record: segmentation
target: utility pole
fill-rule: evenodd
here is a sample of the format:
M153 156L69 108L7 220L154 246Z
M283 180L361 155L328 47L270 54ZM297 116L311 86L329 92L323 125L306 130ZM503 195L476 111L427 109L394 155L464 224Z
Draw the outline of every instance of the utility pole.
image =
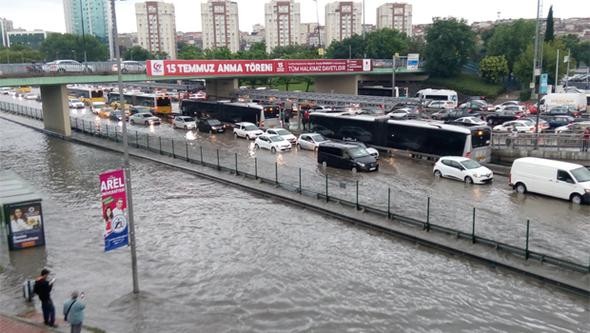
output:
M80 7L80 12L81 24L83 43L83 55L84 59L83 59L85 67L87 63L86 38L85 40L84 16L82 0L79 1Z
M396 97L395 90L395 79L396 61L397 56L398 58L398 53L396 53L392 55L392 95L390 96L395 97Z
M570 86L569 85L569 76L571 56L571 49L568 49L567 67L566 72L566 87Z
M554 92L557 93L558 78L559 68L559 55L560 51L561 50L557 49L556 62L556 67L554 83Z
M316 13L317 25L318 41L319 47L321 50L322 46L321 37L321 33L319 17L319 9L318 0L314 0L316 3Z
M538 61L537 63L539 44L540 22L541 0L538 0L537 3L536 29L535 29L534 52L532 79L530 86L531 92L531 98L535 97L535 84L537 73Z
M124 157L124 166L127 194L129 225L129 239L131 254L131 259L133 286L133 293L139 293L139 288L137 268L136 242L135 237L135 232L133 210L131 179L130 165L129 161L128 140L127 129L126 125L127 117L124 107L125 101L124 97L122 79L120 50L117 30L117 26L115 6L115 0L110 0L112 14L113 36L115 52L115 56L117 60L117 68L119 99L119 103L122 116L122 130Z

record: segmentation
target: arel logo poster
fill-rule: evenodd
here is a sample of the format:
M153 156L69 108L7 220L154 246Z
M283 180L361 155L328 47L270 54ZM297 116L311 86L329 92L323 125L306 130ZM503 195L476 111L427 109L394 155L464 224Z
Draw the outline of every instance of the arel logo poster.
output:
M116 249L123 246L128 246L129 242L128 238L127 199L125 181L125 174L123 169L105 171L99 176L100 180L100 187L102 203L102 219L105 227L104 240L104 246L105 252Z

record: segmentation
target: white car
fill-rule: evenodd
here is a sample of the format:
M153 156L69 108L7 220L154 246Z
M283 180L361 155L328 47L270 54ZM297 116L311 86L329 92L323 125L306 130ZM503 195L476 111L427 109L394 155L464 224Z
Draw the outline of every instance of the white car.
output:
M23 96L23 98L26 100L34 100L38 99L39 96L37 94L33 93L28 93Z
M241 123L236 123L233 132L235 137L242 137L248 139L255 139L259 136L263 134L264 132L258 128L255 124L247 122L239 122Z
M312 150L317 150L320 144L324 143L329 141L320 134L316 133L305 133L300 135L296 142L296 144L299 149Z
M107 107L106 103L104 102L92 102L91 107L91 109L93 113L98 114L100 110L101 110Z
M453 109L454 107L454 105L452 101L432 100L434 101L429 102L426 107L432 109Z
M475 117L462 117L452 121L455 123L462 123L468 125L479 126L483 126L487 125L486 121L479 119L481 118Z
M55 60L57 61L50 62L43 65L43 69L45 72L52 73L77 72L93 72L95 68L91 65L84 65L77 61L73 60Z
M273 135L278 135L280 136L291 143L292 145L296 144L297 138L297 137L287 130L282 128L271 128L266 130L266 134Z
M582 134L585 129L586 128L590 127L590 122L586 121L582 121L584 122L577 122L571 123L567 125L561 126L556 128L555 131L556 134Z
M292 146L291 143L279 135L262 134L256 138L255 142L255 149L265 149L269 150L273 153L276 153L278 151L284 151L291 150Z
M510 132L527 133L531 133L535 131L535 124L527 120L515 120L513 121L509 121L499 125L493 127L493 131L500 132Z
M194 118L187 116L176 116L173 120L173 127L177 128L181 128L187 130L192 129L196 129L197 126Z
M524 108L519 101L506 101L506 102L499 104L496 105L495 108L496 111L503 110L505 107L510 106L518 106L520 110L520 111L524 111Z
M159 125L160 123L160 119L154 116L150 113L136 113L129 117L129 120L130 124L143 124L147 126L154 125Z
M121 72L124 73L142 73L146 71L145 65L137 61L123 61L121 64ZM113 72L117 72L118 68L118 64L116 63L112 65L112 70Z
M78 99L69 99L68 101L68 105L70 109L77 109L84 108L85 106L85 104L81 101Z
M433 168L433 172L436 177L444 177L456 179L464 182L468 184L481 184L493 181L493 173L491 170L475 161L465 157L455 156L445 156L438 159Z

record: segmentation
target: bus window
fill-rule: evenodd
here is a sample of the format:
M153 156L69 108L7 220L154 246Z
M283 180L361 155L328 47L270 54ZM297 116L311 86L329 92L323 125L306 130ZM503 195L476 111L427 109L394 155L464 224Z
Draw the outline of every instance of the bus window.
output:
M483 129L476 129L472 130L472 148L477 148L481 147L490 146L491 141L491 133L490 129L486 128L481 128Z
M159 106L169 106L171 105L171 101L170 98L166 97L158 97L156 101L156 105Z
M264 115L266 119L271 118L277 118L279 113L279 111L278 107L274 106L265 106L264 108L263 106L264 114Z
M91 97L94 98L103 98L104 94L102 90L92 90L91 93Z

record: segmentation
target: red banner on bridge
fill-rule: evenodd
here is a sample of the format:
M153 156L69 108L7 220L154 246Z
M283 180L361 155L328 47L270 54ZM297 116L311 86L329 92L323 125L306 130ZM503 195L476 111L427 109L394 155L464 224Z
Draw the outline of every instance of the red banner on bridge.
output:
M370 59L311 59L307 60L148 60L146 64L147 76L197 76L201 77L212 76L253 76L266 75L299 74L342 73L368 72L372 70Z

